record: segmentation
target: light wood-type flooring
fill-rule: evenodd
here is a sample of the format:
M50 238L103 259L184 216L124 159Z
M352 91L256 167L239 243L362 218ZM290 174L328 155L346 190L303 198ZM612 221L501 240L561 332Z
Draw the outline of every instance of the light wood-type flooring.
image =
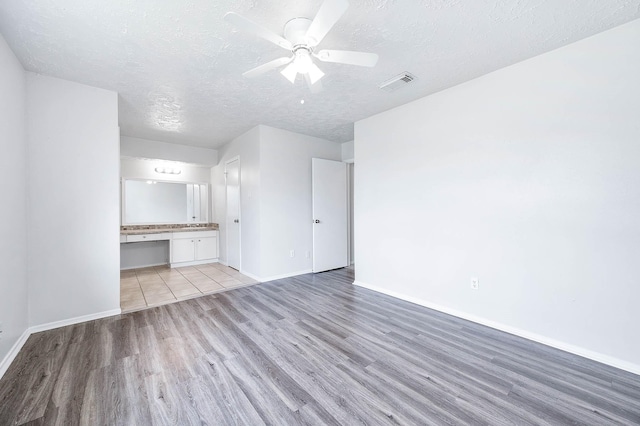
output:
M354 271L346 269L279 280L32 335L0 383L0 424L48 425L262 425L350 425L533 424L564 425L640 424L640 377L554 349L351 285Z

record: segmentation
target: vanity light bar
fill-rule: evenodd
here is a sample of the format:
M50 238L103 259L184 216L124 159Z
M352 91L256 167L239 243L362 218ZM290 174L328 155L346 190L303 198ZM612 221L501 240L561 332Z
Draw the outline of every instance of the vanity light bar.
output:
M173 174L178 175L176 174L181 174L181 170L179 169L164 167L156 167L155 170L158 173L169 174Z

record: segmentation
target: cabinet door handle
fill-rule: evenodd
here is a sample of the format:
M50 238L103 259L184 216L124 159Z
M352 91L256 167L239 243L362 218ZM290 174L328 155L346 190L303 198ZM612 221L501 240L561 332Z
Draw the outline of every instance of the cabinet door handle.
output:
M201 240L198 240L198 242L201 242Z

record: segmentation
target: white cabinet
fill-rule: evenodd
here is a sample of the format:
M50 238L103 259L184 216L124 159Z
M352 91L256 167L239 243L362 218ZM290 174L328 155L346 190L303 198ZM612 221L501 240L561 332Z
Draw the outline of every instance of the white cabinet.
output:
M172 263L187 262L195 260L194 251L195 253L195 243L194 239L174 239L172 246Z
M217 250L217 237L204 237L202 238L198 238L195 243L196 244L195 251L195 260L202 260L213 259L218 257Z
M218 244L217 231L194 231L190 232L177 232L173 234L171 260L171 265L184 263L193 264L202 263L217 259L218 255Z

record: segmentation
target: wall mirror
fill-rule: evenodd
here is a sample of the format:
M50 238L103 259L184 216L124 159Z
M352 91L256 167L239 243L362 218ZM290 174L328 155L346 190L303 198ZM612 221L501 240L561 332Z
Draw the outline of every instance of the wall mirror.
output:
M208 184L204 183L178 182L134 179L122 179L122 225L163 224L204 223L208 222Z

